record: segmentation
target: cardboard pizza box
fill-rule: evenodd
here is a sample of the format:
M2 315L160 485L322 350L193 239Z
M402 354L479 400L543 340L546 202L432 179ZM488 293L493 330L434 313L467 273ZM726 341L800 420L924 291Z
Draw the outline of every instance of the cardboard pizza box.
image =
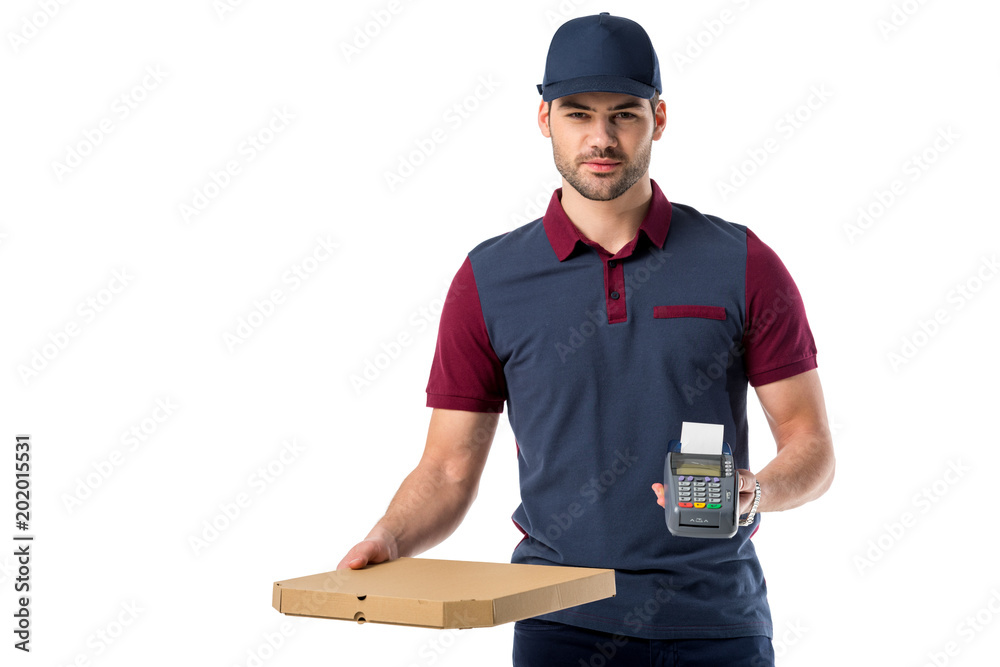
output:
M274 582L271 605L280 612L289 615L436 628L466 628L494 626L586 603L615 595L614 569L607 569L464 561L401 557L391 561L367 566L359 570L339 570Z

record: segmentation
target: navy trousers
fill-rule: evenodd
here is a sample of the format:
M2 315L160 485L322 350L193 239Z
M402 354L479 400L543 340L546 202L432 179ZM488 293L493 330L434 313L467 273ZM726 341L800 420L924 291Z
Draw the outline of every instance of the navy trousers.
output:
M771 640L765 636L755 636L726 639L695 639L667 640L645 639L601 632L559 623L531 618L516 622L514 628L513 667L774 667L774 654Z

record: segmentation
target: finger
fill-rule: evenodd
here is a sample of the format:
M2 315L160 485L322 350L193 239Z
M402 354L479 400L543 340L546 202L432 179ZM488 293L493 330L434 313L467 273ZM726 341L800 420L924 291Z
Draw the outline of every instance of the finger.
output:
M336 569L360 569L367 565L371 557L369 544L362 542L351 549L338 565Z
M338 564L336 568L337 570L350 569L358 569L364 566L365 562L363 558L356 556L352 549Z

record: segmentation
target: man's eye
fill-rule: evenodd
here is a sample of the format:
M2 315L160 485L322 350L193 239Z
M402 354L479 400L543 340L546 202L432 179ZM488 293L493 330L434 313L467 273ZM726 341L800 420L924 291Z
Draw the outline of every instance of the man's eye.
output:
M619 112L619 117L626 119L631 119L636 117L634 113L628 112Z
M586 116L587 115L582 112L573 112L569 114L570 119L571 118L585 118Z

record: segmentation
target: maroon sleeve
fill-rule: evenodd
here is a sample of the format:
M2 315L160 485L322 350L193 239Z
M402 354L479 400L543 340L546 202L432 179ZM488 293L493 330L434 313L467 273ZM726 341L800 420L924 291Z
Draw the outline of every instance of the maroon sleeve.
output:
M494 413L502 413L506 394L506 387L501 363L493 348L488 336L471 262L468 255L452 282L442 310L435 353L426 390L428 407Z
M778 256L751 231L747 229L746 303L747 315L743 339L745 368L750 384L755 387L777 381L816 368L816 348L799 291L786 268Z

